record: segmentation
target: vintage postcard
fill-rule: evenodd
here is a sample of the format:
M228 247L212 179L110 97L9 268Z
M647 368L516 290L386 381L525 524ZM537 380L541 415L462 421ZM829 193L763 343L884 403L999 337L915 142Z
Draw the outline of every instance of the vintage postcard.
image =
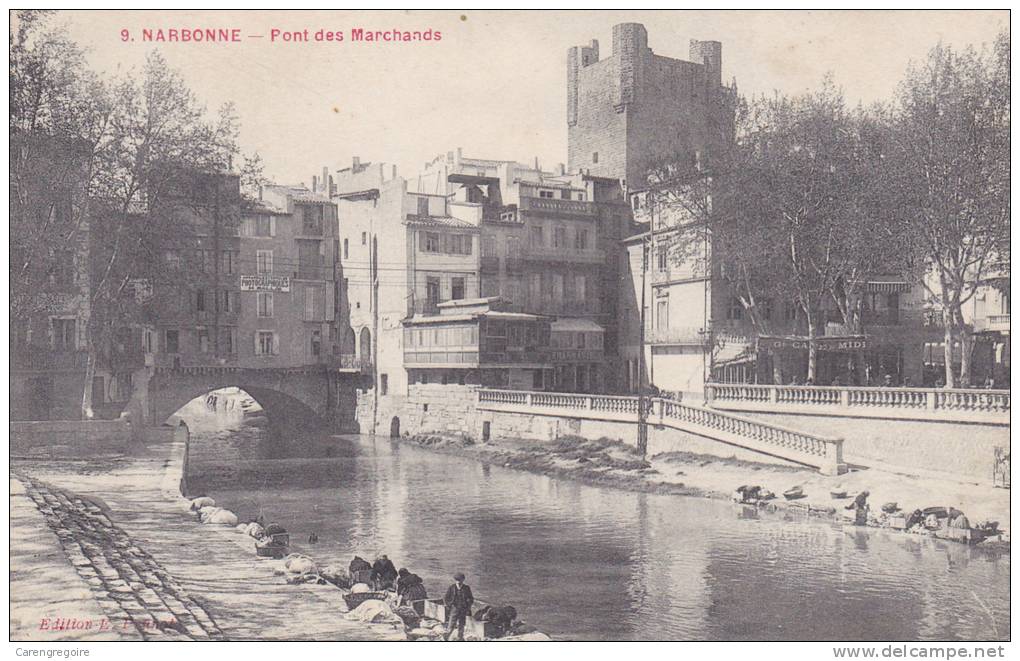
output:
M824 641L823 656L1002 656L1010 638L1010 16L1008 11L383 11L11 10L9 268L10 640L19 644L127 641Z

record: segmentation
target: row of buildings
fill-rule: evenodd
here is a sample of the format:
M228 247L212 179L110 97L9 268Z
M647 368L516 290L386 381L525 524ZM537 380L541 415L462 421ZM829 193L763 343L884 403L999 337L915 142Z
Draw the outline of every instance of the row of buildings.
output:
M353 158L348 167L318 172L307 186L263 185L257 200L243 200L236 175L196 175L139 216L170 215L182 240L160 252L160 269L138 276L133 293L142 312L119 329L90 386L94 405L114 410L130 396L133 374L140 369L228 365L257 368L323 368L363 376L361 406L373 410L403 400L417 384L476 384L499 388L589 392L632 392L645 383L666 391L699 394L706 380L804 382L806 362L803 322L787 301L769 302L775 336L757 337L711 257L711 247L678 258L677 219L664 217L636 180L659 161L706 163L722 141L733 140L735 85L723 85L721 43L692 40L687 61L653 54L643 25L630 23L614 26L612 54L600 58L599 42L569 49L567 60L568 164L546 169L535 163L465 157L460 148L440 155L406 178L392 165ZM934 385L938 377L943 332L917 284L892 276L865 284L866 333L848 337L835 322L828 324L819 345L818 383L867 384L890 379L897 384ZM67 272L54 273L51 285L62 297L12 325L14 409L23 417L65 416L76 402L59 404L57 390L81 391L85 384L54 378L54 365L80 372L89 316L89 249L101 256L105 244L98 237L76 243ZM975 353L975 373L1002 381L1009 369L1009 285L985 287L973 301L969 319L979 340Z

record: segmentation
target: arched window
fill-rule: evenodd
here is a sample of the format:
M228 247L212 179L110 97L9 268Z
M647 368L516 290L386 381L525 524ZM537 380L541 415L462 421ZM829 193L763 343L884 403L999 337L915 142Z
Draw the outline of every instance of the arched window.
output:
M363 361L370 360L372 355L371 342L371 331L366 327L361 330L360 337L360 356Z

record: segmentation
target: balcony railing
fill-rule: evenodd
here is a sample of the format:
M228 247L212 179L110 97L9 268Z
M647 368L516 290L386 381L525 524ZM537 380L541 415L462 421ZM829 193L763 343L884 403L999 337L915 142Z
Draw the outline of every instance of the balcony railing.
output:
M544 213L555 215L588 216L593 216L595 212L595 207L593 203L588 201L566 200L553 198L521 197L520 210L534 215Z
M989 315L983 318L975 319L974 326L975 331L989 331L1008 332L1010 329L1010 314L996 314L994 315Z
M529 246L524 256L524 260L535 261L545 261L598 264L606 262L605 252L598 249L577 249L570 247Z
M708 342L708 334L703 328L690 326L683 327L671 327L646 330L646 341L648 344L663 345L693 345L698 346L703 345Z
M1010 392L1006 390L955 389L795 386L707 383L706 398L712 407L721 409L780 413L784 412L859 417L980 422L991 424L1009 424Z
M847 471L842 456L843 440L791 429L766 422L704 407L687 405L670 399L650 398L646 400L646 419L648 423L694 433L759 452L815 467L826 474L837 474ZM639 419L639 399L634 397L484 389L479 389L477 409L532 416L536 414L552 416L637 423Z

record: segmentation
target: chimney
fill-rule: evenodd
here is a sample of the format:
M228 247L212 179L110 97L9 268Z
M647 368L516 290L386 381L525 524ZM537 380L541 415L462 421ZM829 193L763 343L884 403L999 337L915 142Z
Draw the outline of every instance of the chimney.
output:
M566 171L565 164L562 163L558 163L558 171L561 176L566 174Z
M327 195L331 197L335 189L334 179L333 179L332 175L328 175L328 184Z
M356 174L360 165L360 157L356 156L353 156L352 161L352 173Z
M391 178L395 179L397 176L397 167L394 163L394 165L392 165L392 174Z
M456 152L456 157L454 163L458 166L460 165L462 158L462 149L461 147L457 147Z
M539 159L537 156L534 159L534 169L536 170L540 170Z
M322 172L320 182L320 188L325 191L328 197L329 192L327 186L328 179L329 175L327 166L322 166Z
M312 180L312 193L317 192L318 180L317 176L313 175Z

